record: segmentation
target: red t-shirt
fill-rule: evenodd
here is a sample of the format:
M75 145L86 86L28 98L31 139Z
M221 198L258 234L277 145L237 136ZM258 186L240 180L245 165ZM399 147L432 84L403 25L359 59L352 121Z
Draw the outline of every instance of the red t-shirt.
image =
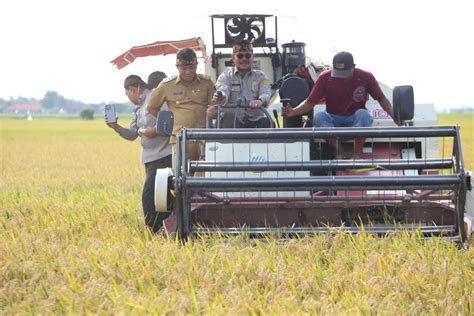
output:
M377 101L384 99L384 95L378 83L373 75L369 72L354 67L353 77L348 79L340 78L335 78L331 77L331 70L327 70L319 75L307 99L310 102L316 104L324 97L326 101L326 111L332 114L348 116L354 114L357 109L365 109L365 104L368 99L368 93Z

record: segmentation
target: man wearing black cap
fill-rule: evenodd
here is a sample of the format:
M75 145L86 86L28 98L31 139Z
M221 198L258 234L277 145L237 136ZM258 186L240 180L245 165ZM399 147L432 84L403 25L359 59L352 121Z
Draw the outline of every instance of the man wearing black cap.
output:
M147 107L148 111L156 116L164 103L167 103L170 111L174 113L174 125L173 134L176 135L182 127L191 128L201 128L205 127L206 119L206 111L209 105L212 101L214 90L214 84L209 77L196 73L198 61L195 52L190 48L184 48L179 50L176 56L176 64L179 74L165 79L151 92L148 100ZM189 155L191 160L198 160L200 157L200 150L198 144L193 143L189 147ZM173 156L176 152L176 141L175 137L170 137L170 142L173 148ZM173 170L175 161L173 157Z
M306 113L313 109L314 105L325 97L326 111L318 112L315 118L314 126L319 127L364 127L371 126L373 122L373 118L370 112L366 109L365 105L369 94L373 97L390 116L393 117L393 110L390 101L386 98L374 76L371 73L355 67L353 56L347 52L343 51L336 54L333 59L333 68L322 73L318 77L307 99L301 104L294 108L287 106L282 109L283 114L290 117L301 115ZM354 153L354 158L359 158L365 141L364 138L357 137L355 140ZM343 158L344 152L335 139L329 139L328 142L334 150L337 158Z

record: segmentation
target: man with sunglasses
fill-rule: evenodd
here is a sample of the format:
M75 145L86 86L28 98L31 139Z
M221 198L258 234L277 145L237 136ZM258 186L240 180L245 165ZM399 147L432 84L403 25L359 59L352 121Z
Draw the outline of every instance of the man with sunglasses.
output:
M223 106L223 116L221 122L221 127L228 128L236 127L239 128L266 128L270 127L270 123L263 112L259 108L266 105L271 96L271 91L268 78L261 70L253 69L253 45L247 41L243 41L238 43L234 44L231 58L234 66L226 68L222 74L218 77L216 85L217 92L222 93L222 96L215 95L214 100ZM230 108L231 105L243 107L239 109ZM209 112L215 114L215 108L211 108ZM229 105L227 109L224 106Z
M201 128L205 127L206 121L206 111L209 105L212 101L214 90L214 83L207 76L196 73L198 63L196 53L190 48L183 48L177 52L176 59L176 66L179 74L165 79L151 92L148 99L147 108L150 113L157 115L163 104L167 103L170 111L174 113L174 123L173 134L176 135L183 128ZM189 155L191 160L198 160L201 156L199 144L194 143L189 145ZM175 158L176 150L176 138L173 136L169 138L173 148L173 155ZM175 169L175 160L173 157L173 169Z

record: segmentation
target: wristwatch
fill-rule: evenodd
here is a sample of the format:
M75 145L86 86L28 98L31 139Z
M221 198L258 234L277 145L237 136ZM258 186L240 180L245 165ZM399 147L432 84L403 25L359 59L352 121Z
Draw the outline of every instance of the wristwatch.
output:
M137 132L137 134L141 137L143 137L145 135L146 129L147 128L139 128Z

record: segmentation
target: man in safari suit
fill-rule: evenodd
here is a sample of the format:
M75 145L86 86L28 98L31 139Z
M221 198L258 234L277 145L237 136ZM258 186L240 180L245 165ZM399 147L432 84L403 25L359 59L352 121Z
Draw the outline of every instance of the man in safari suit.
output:
M190 48L183 48L176 54L176 65L179 74L165 79L151 92L148 99L147 108L150 113L157 115L162 105L166 102L170 110L174 115L174 125L173 134L176 135L183 128L201 128L205 127L206 121L206 112L209 105L212 101L214 90L214 84L209 77L196 73L198 61L195 52ZM189 146L189 158L192 160L198 160L201 156L199 144L191 143ZM176 155L176 141L175 137L170 137L170 142L173 147L173 157ZM175 157L173 159L173 169L175 169Z

